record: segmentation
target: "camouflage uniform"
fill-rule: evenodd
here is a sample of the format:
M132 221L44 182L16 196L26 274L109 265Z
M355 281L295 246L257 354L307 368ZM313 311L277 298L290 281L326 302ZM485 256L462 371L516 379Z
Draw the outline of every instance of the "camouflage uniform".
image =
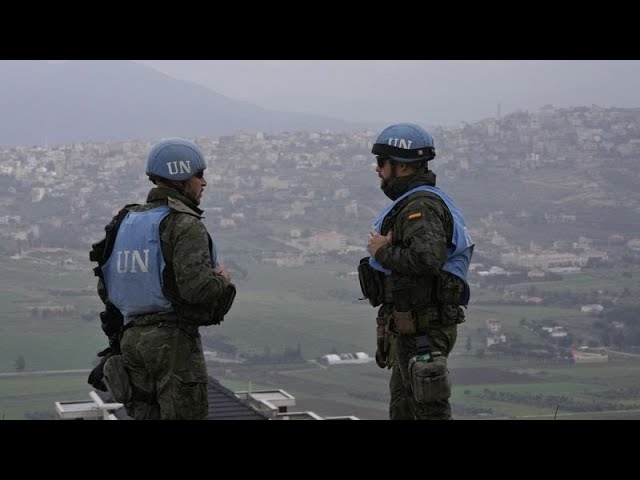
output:
M172 303L176 313L140 315L134 318L132 326L125 329L120 342L125 367L128 372L134 398L126 404L128 414L135 419L206 419L208 412L207 389L207 371L198 327L208 321L227 284L223 276L213 275L210 251L210 238L200 216L203 212L188 198L172 188L156 187L150 191L145 205L133 207L133 211L148 210L167 203L170 207L170 212L160 225L160 238L162 251L166 264L163 274L163 293ZM104 285L100 279L98 286L99 295L103 301L107 300Z
M391 420L412 419L451 419L451 408L448 400L419 404L414 400L408 373L409 359L417 354L415 336L397 334L391 317L392 309L397 302L398 292L410 292L405 296L416 321L416 334L427 334L432 348L448 356L456 342L458 324L464 322L464 311L457 305L440 303L436 297L438 287L444 291L462 291L463 281L441 269L447 258L447 248L453 232L453 219L447 207L437 195L428 192L414 193L400 202L385 218L380 232L383 236L392 231L392 244L379 248L375 255L376 260L384 267L393 272L385 288L386 299L378 312L378 324L385 323L396 341L387 365L393 370L390 381L390 416ZM393 200L410 190L421 185L435 186L435 173L427 172L404 177L396 177L384 188L384 193ZM411 220L408 215L419 212L423 215L413 215Z

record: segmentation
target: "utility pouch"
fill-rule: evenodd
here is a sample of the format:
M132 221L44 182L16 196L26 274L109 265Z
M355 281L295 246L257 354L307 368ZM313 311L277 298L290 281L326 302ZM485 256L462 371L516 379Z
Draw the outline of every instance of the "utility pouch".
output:
M361 290L363 295L363 299L368 299L369 303L375 308L384 302L384 284L383 273L376 270L369 265L369 257L365 257L360 260L358 268L358 274Z
M407 335L412 335L416 333L416 323L414 319L413 311L399 312L394 307L392 314L396 331L400 334Z
M413 356L409 362L409 375L415 401L420 404L449 399L451 395L451 386L446 357L437 352Z
M129 376L124 366L124 363L122 355L112 355L106 361L103 368L104 376L103 381L115 401L119 403L125 403L130 401L132 397L132 388L130 382Z
M226 288L223 295L219 301L215 306L213 313L210 319L207 323L203 324L204 326L213 325L218 325L224 320L224 316L228 313L231 308L237 293L236 286L231 282Z

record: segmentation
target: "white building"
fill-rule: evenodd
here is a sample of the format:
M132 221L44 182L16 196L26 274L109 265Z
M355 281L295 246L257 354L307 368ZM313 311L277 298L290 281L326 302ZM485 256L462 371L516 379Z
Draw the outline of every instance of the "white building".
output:
M599 304L589 304L587 305L582 305L581 308L581 312L588 313L598 313L603 311L603 306Z
M361 364L368 363L374 360L374 358L363 352L353 353L331 354L323 355L320 359L320 363L327 365L350 364Z
M321 232L311 238L310 245L315 251L334 251L344 249L346 246L346 238L345 236L334 231L329 232Z

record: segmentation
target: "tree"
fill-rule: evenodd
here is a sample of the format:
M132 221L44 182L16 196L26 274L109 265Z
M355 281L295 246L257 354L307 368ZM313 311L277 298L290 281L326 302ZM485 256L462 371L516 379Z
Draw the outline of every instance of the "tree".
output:
M20 354L15 361L14 363L16 371L20 371L18 372L24 371L26 363L24 357Z

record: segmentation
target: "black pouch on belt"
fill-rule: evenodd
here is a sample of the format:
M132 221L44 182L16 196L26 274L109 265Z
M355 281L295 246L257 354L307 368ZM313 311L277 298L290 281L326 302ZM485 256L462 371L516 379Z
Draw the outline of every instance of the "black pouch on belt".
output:
M370 304L374 307L376 307L383 303L384 299L383 273L372 268L369 264L369 257L363 257L360 261L358 268L358 274L361 290L363 295L363 299L368 299Z

